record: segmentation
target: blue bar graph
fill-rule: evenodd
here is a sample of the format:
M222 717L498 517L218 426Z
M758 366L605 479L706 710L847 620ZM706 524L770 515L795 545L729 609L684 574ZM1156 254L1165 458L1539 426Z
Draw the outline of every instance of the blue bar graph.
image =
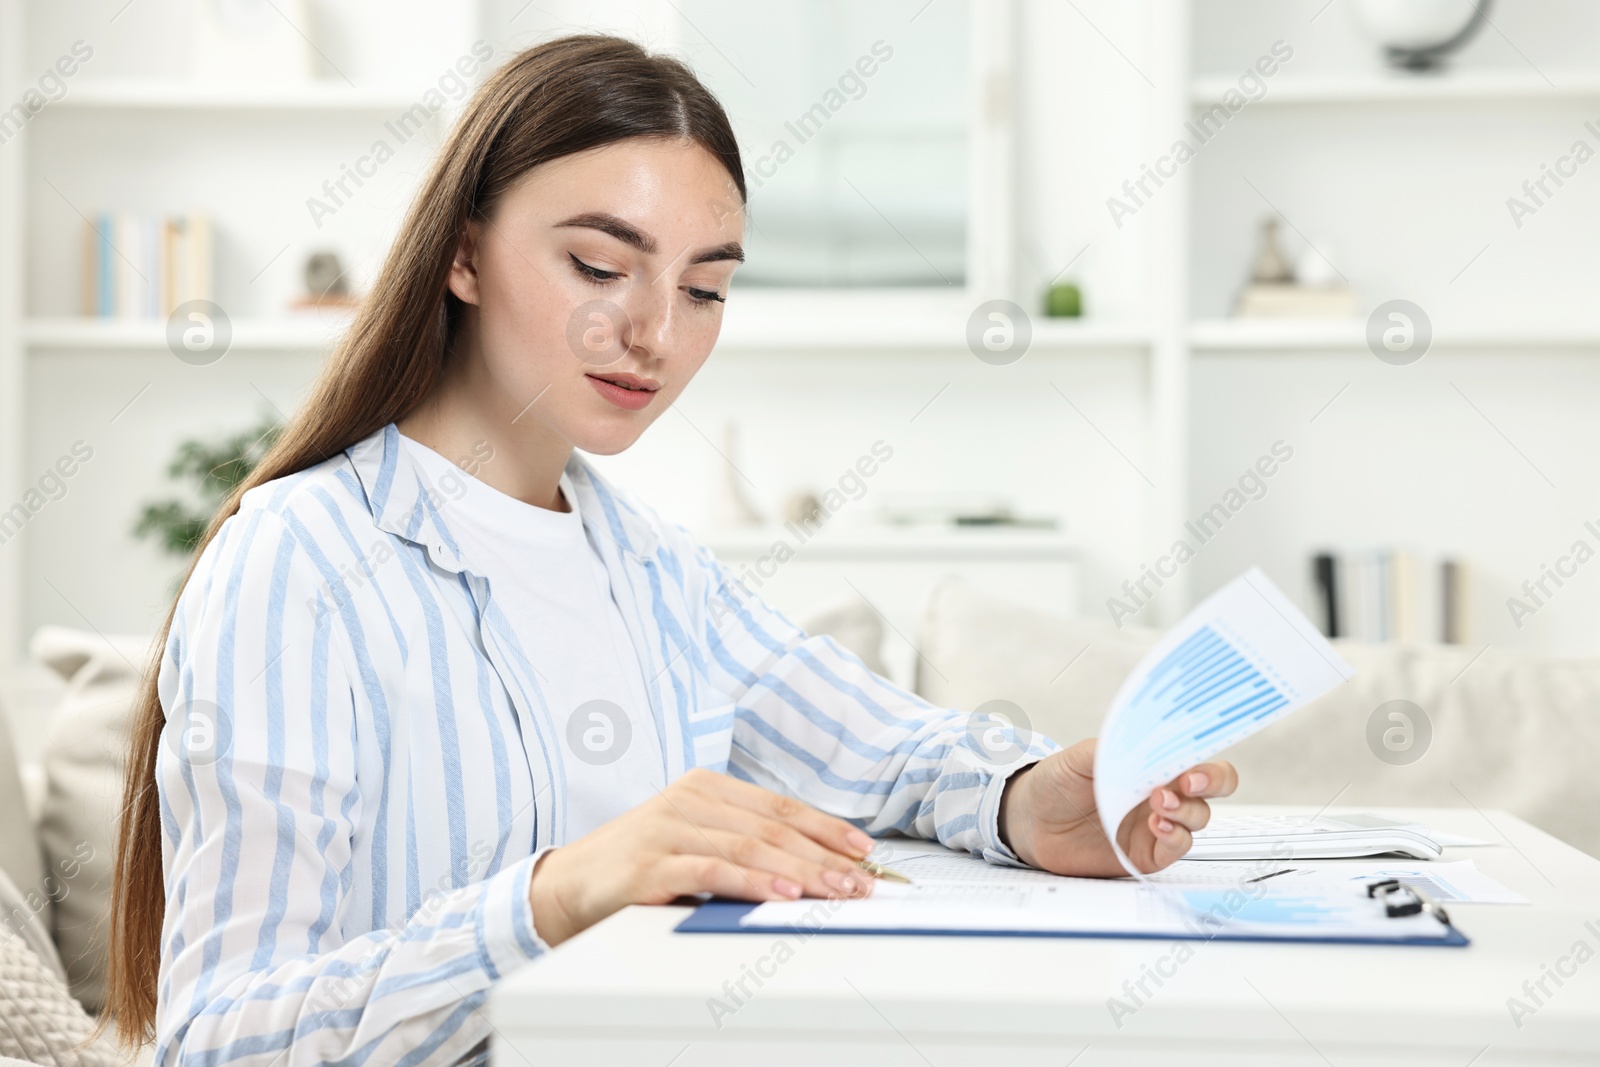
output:
M1198 745L1217 750L1254 731L1252 725L1288 704L1290 699L1231 643L1208 624L1196 630L1165 657L1134 694L1122 724L1147 723L1160 724L1132 746L1142 752L1141 762L1146 772L1160 769L1176 754L1193 750Z
M1180 896L1195 912L1213 917L1223 922L1294 926L1317 926L1333 919L1353 917L1350 905L1333 897L1292 894L1268 894L1256 899L1245 898L1237 891L1206 891L1185 891ZM1379 914L1371 918L1382 918Z
M1156 643L1122 683L1104 721L1096 751L1094 790L1102 828L1114 844L1124 819L1160 786L1189 768L1210 759L1337 686L1355 672L1296 607L1260 570L1253 568L1207 597ZM1139 872L1119 848L1118 859L1131 875Z

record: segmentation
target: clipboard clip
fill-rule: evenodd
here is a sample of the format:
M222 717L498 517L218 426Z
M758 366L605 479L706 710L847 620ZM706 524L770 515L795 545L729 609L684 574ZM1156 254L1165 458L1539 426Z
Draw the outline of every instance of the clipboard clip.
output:
M1399 880L1391 878L1368 884L1365 889L1369 899L1376 899L1384 905L1387 917L1394 918L1426 913L1431 914L1446 926L1452 925L1448 915L1444 908L1428 894L1420 888L1403 883Z

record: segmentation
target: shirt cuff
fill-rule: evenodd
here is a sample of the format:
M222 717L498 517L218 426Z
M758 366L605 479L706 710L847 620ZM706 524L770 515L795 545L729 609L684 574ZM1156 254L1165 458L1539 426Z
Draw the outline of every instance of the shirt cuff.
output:
M487 880L482 900L479 925L480 947L486 970L497 980L523 964L549 951L551 947L536 934L530 895L533 869L539 860L552 846L547 846Z
M1006 785L1013 776L1039 762L1051 753L1045 752L1025 756L1013 764L999 770L993 775L980 800L977 815L979 827L983 842L982 857L990 863L1015 867L1029 867L1002 841L999 824L1001 802Z

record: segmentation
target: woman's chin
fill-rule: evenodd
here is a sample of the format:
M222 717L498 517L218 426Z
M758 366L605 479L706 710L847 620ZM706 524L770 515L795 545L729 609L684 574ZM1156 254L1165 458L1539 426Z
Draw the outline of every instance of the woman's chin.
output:
M623 452L635 444L649 423L644 419L607 419L589 423L569 438L576 449L592 455L610 456Z

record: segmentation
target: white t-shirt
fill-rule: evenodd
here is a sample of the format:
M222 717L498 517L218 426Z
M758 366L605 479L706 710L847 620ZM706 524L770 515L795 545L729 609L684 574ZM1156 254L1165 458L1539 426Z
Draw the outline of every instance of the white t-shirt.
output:
M563 735L566 812L565 841L571 841L654 796L664 785L664 760L639 661L602 562L589 543L568 476L563 472L559 488L571 511L562 513L530 505L486 485L422 444L402 435L402 442L440 498L440 508L471 570L489 580L491 601L498 606L528 654L550 711Z

